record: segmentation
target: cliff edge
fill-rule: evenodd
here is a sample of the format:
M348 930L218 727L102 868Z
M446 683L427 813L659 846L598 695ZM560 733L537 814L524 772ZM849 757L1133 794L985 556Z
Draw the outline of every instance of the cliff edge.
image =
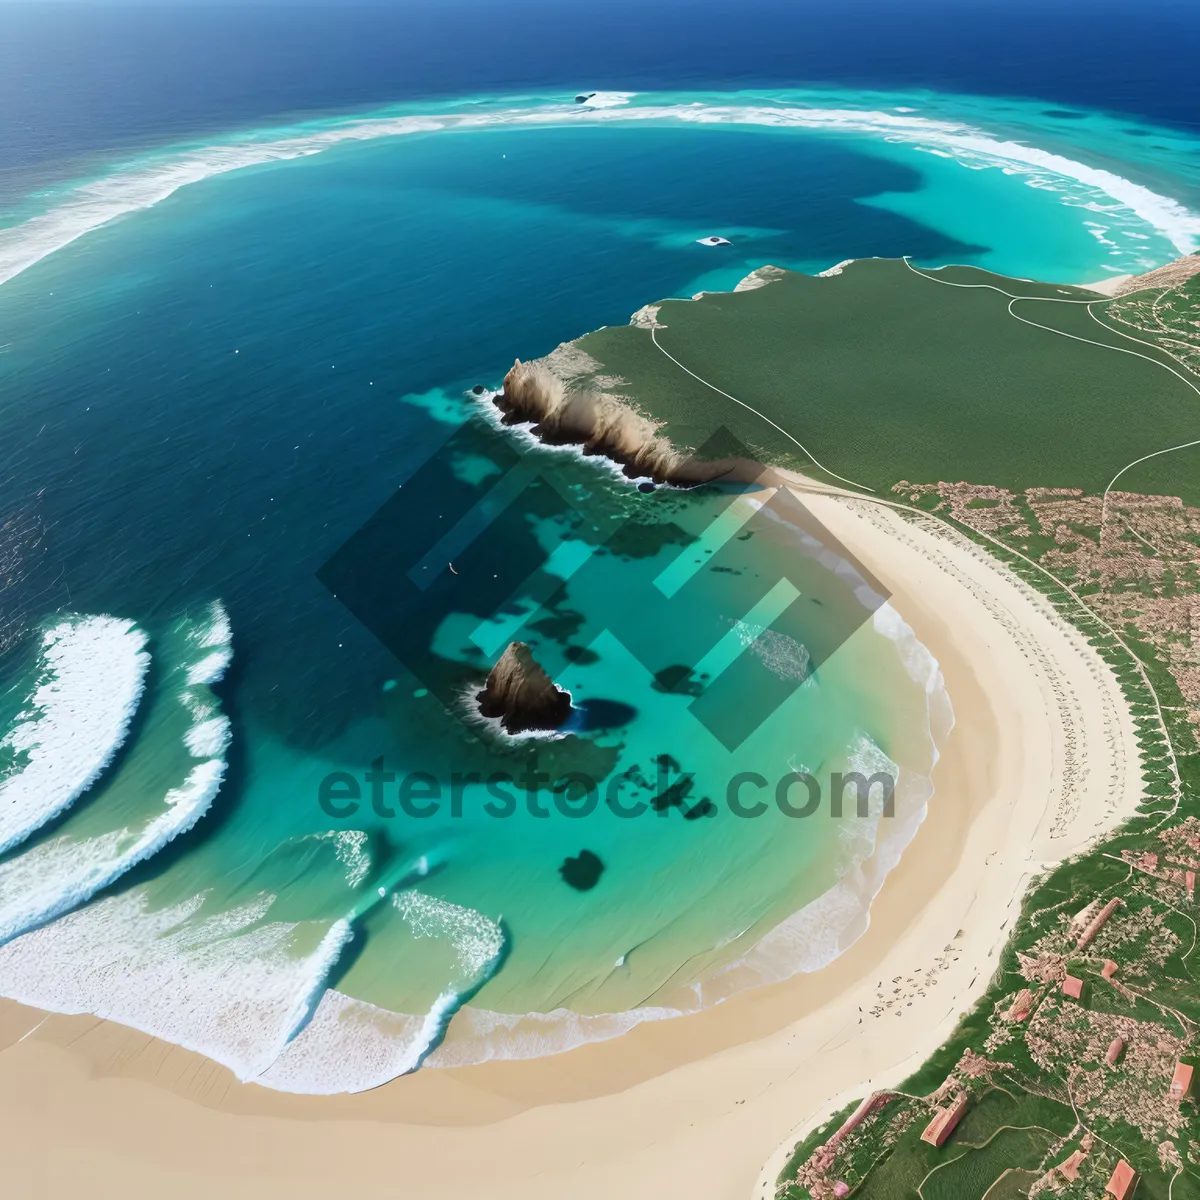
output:
M706 461L675 447L659 433L659 425L620 398L587 389L569 390L564 382L542 362L523 363L518 359L505 376L502 391L493 398L508 424L533 422L533 435L548 445L581 445L584 454L603 456L619 464L629 478L649 478L658 483L693 485L728 476L735 466L734 460Z

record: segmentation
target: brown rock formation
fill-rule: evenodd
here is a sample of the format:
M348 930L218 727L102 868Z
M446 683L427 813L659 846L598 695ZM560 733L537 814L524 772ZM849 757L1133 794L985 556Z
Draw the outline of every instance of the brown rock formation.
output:
M629 477L649 477L656 482L692 485L733 475L744 465L737 460L705 461L678 449L658 433L659 426L618 398L588 390L568 390L564 382L541 362L523 363L518 359L505 377L503 389L493 401L503 413L506 425L532 421L534 435L549 445L582 445L584 454L601 455L619 464ZM762 470L747 463L741 473L752 479Z
M534 658L528 644L512 641L489 674L486 686L477 696L480 714L489 718L498 718L507 732L512 734L533 730L557 730L566 720L571 707L569 694L556 687Z

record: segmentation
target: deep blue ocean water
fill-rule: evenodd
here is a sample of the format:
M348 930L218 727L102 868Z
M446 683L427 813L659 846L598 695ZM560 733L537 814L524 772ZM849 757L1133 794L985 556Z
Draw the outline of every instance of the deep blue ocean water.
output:
M112 613L147 629L156 662L116 776L0 864L0 905L52 850L117 862L104 834L127 826L132 779L175 814L186 769L174 677L221 637L203 633L219 601L232 627L234 663L216 689L233 744L205 743L226 777L208 814L68 918L0 949L0 982L29 1000L100 1011L203 1049L249 1075L267 1068L328 985L391 1012L444 1015L482 983L483 1010L600 1013L659 1002L679 963L728 960L719 950L828 889L819 865L828 831L773 846L757 825L733 840L621 840L622 829L576 834L570 823L486 826L330 821L314 802L321 775L387 753L451 762L466 744L398 661L321 585L316 572L471 412L464 389L497 386L507 367L665 296L726 287L766 261L816 272L848 257L903 255L1073 282L1162 263L1200 238L1200 146L1193 66L1200 24L1182 5L716 5L638 7L426 4L368 9L0 6L0 265L11 264L0 292L0 556L5 576L0 667L7 720L33 673L40 628L55 612ZM930 717L882 636L860 652L886 686L856 690L853 671L830 669L827 726L807 715L791 756L847 757L857 729L919 776ZM601 747L645 755L687 744L675 710L618 655L564 682L602 700L639 698L639 721ZM613 890L575 894L557 867L590 840L603 849ZM594 468L563 459L555 476L597 504L642 502ZM504 1054L618 1032L620 1019L580 1030L569 1015L557 1027L510 1035ZM185 925L198 946L221 943L228 971L214 978L161 938ZM80 960L121 962L132 986L120 995L89 989ZM215 1029L247 997L266 1015L235 1044ZM190 1027L170 1006L145 1005L165 987L206 997ZM579 89L638 93L585 112L571 102ZM467 1057L491 1053L492 1017L471 1028ZM333 1086L302 1063L280 1086ZM206 698L190 698L195 724L222 719ZM348 137L361 113L390 136ZM406 1026L392 1073L424 1035ZM488 469L487 454L457 466L463 480ZM489 452L502 459L512 441L493 432ZM732 247L697 245L718 232Z
M1200 87L1194 65L1200 57L1200 21L1190 0L907 0L749 0L733 9L722 0L646 5L635 0L566 4L551 0L412 0L374 5L110 3L0 3L0 178L9 197L23 195L29 177L60 178L66 164L108 152L292 116L416 99L556 88L622 90L707 89L818 84L1039 97L1052 106L1098 108L1192 129L1200 128Z

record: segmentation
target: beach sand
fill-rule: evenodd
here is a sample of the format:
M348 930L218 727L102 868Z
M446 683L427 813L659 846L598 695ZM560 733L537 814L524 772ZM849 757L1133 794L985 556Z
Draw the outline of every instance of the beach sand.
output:
M1096 282L1079 285L1092 291L1111 297L1118 297L1138 290L1152 288L1171 288L1180 287L1196 274L1200 274L1200 255L1191 254L1183 256L1156 269L1137 275L1119 275Z
M92 1017L51 1015L0 1001L0 1119L4 1133L4 1193L10 1196L171 1197L326 1197L331 1194L586 1200L615 1197L765 1198L796 1137L850 1100L907 1075L947 1036L985 987L1031 874L1080 850L1132 812L1142 789L1134 728L1115 680L1080 635L1056 617L1048 603L972 544L926 520L916 525L868 501L806 494L815 513L893 593L893 604L941 665L957 719L938 764L928 818L874 903L870 930L823 971L740 995L707 1012L639 1027L621 1038L545 1059L420 1072L363 1095L322 1098L288 1096L237 1083L227 1070L195 1054Z
M1130 274L1123 274L1110 277L1100 281L1085 283L1079 286L1108 297L1116 297L1126 290L1130 284L1136 277Z

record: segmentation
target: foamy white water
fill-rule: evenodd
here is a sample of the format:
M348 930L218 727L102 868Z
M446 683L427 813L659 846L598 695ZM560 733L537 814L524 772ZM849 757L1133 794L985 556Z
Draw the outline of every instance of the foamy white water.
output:
M396 1014L327 988L312 1019L266 1071L257 1077L256 1082L280 1091L307 1094L332 1094L370 1090L417 1068L433 1041L439 1036L457 998L454 992L443 993L423 1017Z
M425 1061L429 1067L448 1067L470 1065L497 1060L522 1060L559 1054L584 1044L607 1041L622 1036L640 1024L675 1018L684 1014L684 1010L655 1006L645 1006L623 1012L587 1015L562 1008L546 1013L504 1014L467 1006L457 1014L450 1037Z
M590 96L584 103L584 107L595 109L602 109L626 106L637 94L630 92L597 92Z
M454 964L440 991L426 1012L417 1016L391 1012L330 989L325 991L310 1023L301 1030L270 1068L256 1079L259 1083L279 1090L315 1094L364 1091L416 1069L440 1038L465 997L484 983L502 959L506 939L501 924L474 910L410 889L391 894L391 905L409 927L414 938L435 941L451 949Z
M123 743L142 694L150 657L145 648L147 636L131 621L104 616L62 618L43 634L36 685L19 715L17 723L0 741L0 753L10 760L9 773L0 780L0 852L9 849L73 804L95 781Z
M317 1094L366 1090L424 1064L444 1066L560 1053L584 1043L618 1037L642 1022L663 1020L716 1003L742 988L821 968L866 930L871 901L923 817L930 789L928 777L900 773L895 822L847 822L840 852L849 869L838 885L778 925L737 961L692 989L694 1001L680 1008L647 1005L626 1012L579 1014L566 1010L513 1016L460 1005L492 973L504 954L504 930L487 916L411 889L391 894L388 902L415 937L452 947L456 964L427 1011L409 1015L387 1011L326 987L326 980L352 933L348 920L325 923L320 937L293 922L268 920L274 897L266 894L229 912L203 917L203 896L156 913L139 890L90 905L21 936L13 936L86 901L96 890L188 828L209 808L225 767L221 758L199 762L183 787L167 796L163 812L139 831L125 829L75 845L55 839L0 868L0 938L15 938L0 949L0 973L7 995L60 1012L94 1012L208 1055L246 1078L280 1090ZM941 732L951 720L936 663L896 613L853 570L808 538L807 550L847 580L874 614L875 631L891 640L911 676L929 696L932 724ZM179 697L194 719L184 739L192 754L224 751L229 734L206 684L189 682ZM188 637L197 657L178 669L190 682L198 662L228 662L230 630L218 605ZM363 882L370 867L365 833L346 830L311 836L330 840L352 888ZM766 641L762 649L772 667L787 675L806 670L803 647ZM894 767L865 736L848 751L849 763L866 774Z
M681 1010L663 1007L643 1007L623 1013L582 1015L563 1008L550 1013L502 1014L471 1007L460 1008L463 980L470 978L476 987L496 965L504 945L500 926L478 913L413 891L396 893L391 900L419 936L451 939L458 951L463 977L437 997L427 1013L416 1015L396 1013L353 998L333 989L326 989L312 1019L256 1082L282 1091L316 1094L365 1091L424 1065L444 1067L473 1064L494 1059L526 1059L560 1053L586 1043L618 1038L638 1024L681 1016ZM453 1023L449 1040L437 1044L452 1017Z
M203 896L156 911L141 888L91 904L0 946L0 971L5 994L24 1003L61 1013L93 1013L197 1051L229 1067L243 1081L266 1072L315 1006L325 979L352 933L344 919L312 928L267 918L276 897L265 894L236 908L207 917L202 916Z
M226 769L223 759L212 759L194 766L182 786L170 790L164 798L164 811L139 830L124 828L79 842L67 836L53 838L0 866L0 944L39 924L77 907L138 863L150 857L176 837L191 828L208 811L219 790Z
M871 110L793 104L632 103L634 93L597 93L584 104L549 103L534 107L337 120L272 137L268 134L157 155L76 187L48 211L0 232L0 284L11 279L43 258L85 234L127 214L153 206L189 184L246 167L310 156L342 144L424 132L591 122L636 121L710 125L727 124L853 134L900 143L951 158L976 169L996 168L1022 177L1030 185L1060 192L1064 204L1091 206L1110 220L1130 221L1167 239L1180 254L1192 253L1200 243L1200 217L1180 202L1112 172L960 122L924 117L905 107Z
M68 832L34 847L0 865L0 944L81 904L136 865L156 853L176 837L192 828L208 811L218 793L226 771L225 755L231 736L229 719L217 712L216 699L205 684L193 684L172 700L192 715L193 722L182 738L190 758L204 760L193 764L181 763L176 783L163 794L160 807L139 824L121 825L98 835L81 839ZM228 653L231 631L222 607L215 603L202 627L189 631L187 640L204 648L220 645ZM163 687L171 689L176 681L168 676ZM162 753L160 746L149 747L149 754Z

